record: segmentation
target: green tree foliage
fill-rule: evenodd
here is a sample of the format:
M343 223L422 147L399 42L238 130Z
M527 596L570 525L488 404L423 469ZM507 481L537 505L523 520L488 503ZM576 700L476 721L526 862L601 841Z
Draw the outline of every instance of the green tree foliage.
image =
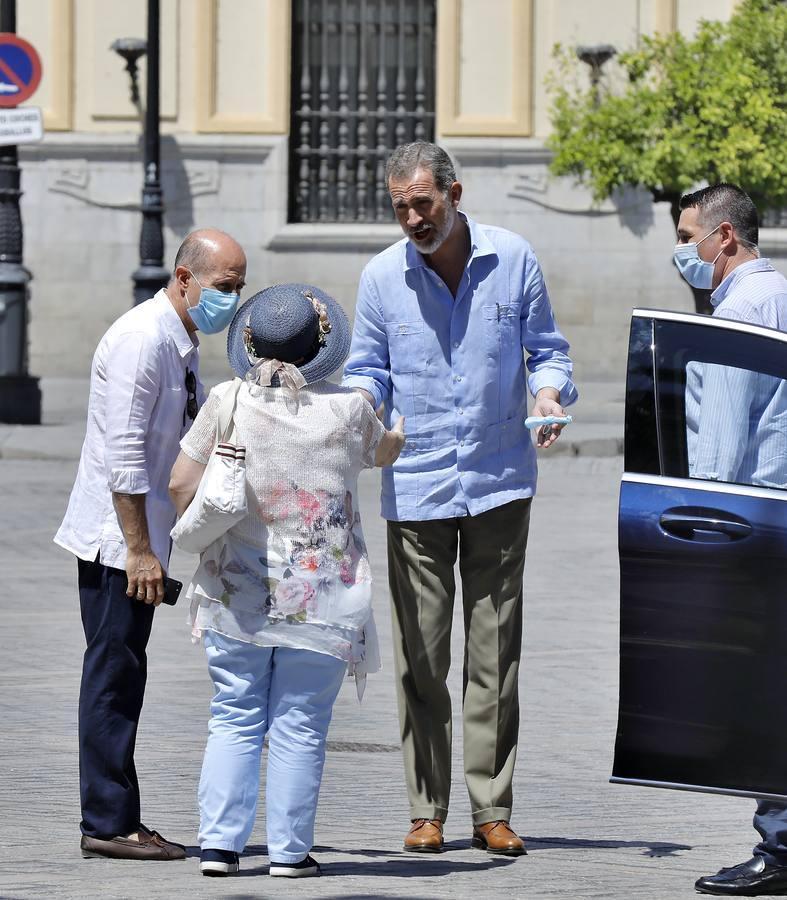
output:
M727 23L702 21L692 39L677 33L642 38L639 48L622 54L616 59L625 76L619 89L602 84L597 91L587 85L585 67L568 48L556 47L557 68L550 78L552 134L547 143L554 154L550 169L554 175L570 175L589 187L597 203L627 185L648 188L656 200L669 200L677 222L679 195L700 182L734 181L748 191L761 209L787 207L787 3L782 0L743 0Z

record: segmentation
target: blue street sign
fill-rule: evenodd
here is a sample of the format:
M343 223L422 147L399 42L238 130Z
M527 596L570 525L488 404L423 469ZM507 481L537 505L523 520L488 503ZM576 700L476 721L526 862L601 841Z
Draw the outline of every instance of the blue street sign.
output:
M33 46L23 39L12 33L0 33L0 107L12 107L24 102L34 93L41 79L41 63L38 54Z

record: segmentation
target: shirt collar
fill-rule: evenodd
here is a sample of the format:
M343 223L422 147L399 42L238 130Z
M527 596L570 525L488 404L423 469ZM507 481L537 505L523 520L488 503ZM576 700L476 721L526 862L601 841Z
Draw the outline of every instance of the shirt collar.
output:
M199 345L199 340L196 335L190 335L173 306L165 290L163 288L153 297L153 302L160 306L162 319L166 330L173 339L180 355L184 358L195 350Z
M720 284L711 294L711 303L716 308L726 297L739 280L749 274L757 272L762 272L775 271L769 259L765 258L759 258L741 264L734 269Z
M457 214L466 222L470 232L471 250L468 262L468 268L473 259L489 255L497 255L497 251L477 224L468 216L460 210ZM424 256L415 248L409 238L405 237L405 250L404 271L427 266Z

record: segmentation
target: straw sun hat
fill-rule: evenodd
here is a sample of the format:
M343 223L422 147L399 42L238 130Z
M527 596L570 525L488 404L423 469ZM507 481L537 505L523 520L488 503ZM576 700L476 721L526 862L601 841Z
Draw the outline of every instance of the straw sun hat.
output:
M307 284L290 283L270 287L254 295L239 307L229 327L227 349L229 363L237 375L243 379L260 359L271 359L296 365L307 384L327 378L341 366L349 354L351 333L347 317L338 302L318 288ZM270 385L278 386L278 376L274 375Z

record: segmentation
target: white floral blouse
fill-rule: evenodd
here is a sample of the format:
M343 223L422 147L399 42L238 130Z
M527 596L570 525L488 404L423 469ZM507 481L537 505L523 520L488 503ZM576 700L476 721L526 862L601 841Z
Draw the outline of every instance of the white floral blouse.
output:
M240 387L235 415L235 443L246 447L247 500L250 514L203 552L186 594L191 601L190 620L195 637L208 629L263 646L284 646L326 653L346 661L361 690L365 673L379 670L379 655L371 603L371 573L356 500L358 473L374 464L374 451L385 431L368 402L359 393L323 381L303 387L294 395L282 388L262 387L246 382ZM226 382L214 388L180 447L195 461L206 464L214 445L220 400L232 382Z

